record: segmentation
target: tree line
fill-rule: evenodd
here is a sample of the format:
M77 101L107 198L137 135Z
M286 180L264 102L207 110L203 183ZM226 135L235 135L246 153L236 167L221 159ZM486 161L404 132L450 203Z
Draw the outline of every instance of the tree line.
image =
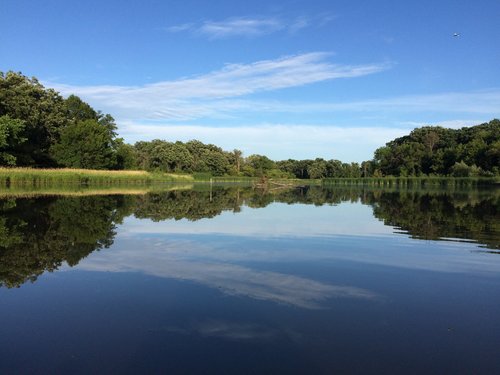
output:
M494 120L471 128L451 129L430 126L416 129L406 136L393 140L375 151L374 159L360 163L345 163L338 160L327 160L320 158L305 160L289 160L274 161L263 155L254 154L247 157L239 150L226 151L215 145L193 140L186 142L172 142L164 140L140 141L131 146L116 135L117 126L112 116L96 110L75 95L64 98L55 90L46 88L35 78L29 78L17 72L0 73L0 165L7 166L84 168L89 169L141 169L151 171L202 174L213 176L235 176L313 179L320 178L407 176L449 175L454 176L500 176L500 120Z
M436 175L449 175L459 177L500 175L500 120L494 119L488 123L459 129L451 129L435 126L428 126L415 129L408 135L401 137L389 142L384 147L376 149L373 161L369 162L367 169L382 175L407 176Z

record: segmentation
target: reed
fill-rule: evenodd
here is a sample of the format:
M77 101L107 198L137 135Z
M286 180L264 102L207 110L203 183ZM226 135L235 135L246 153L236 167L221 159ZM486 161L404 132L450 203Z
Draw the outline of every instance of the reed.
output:
M175 182L189 182L193 181L192 176L187 175L160 173L153 173L145 171L120 171L98 170L76 169L44 169L22 168L0 168L0 186L8 187L13 186L32 186L36 187L45 186L82 185L98 186L113 185L147 185L152 183Z
M461 186L465 187L474 186L490 186L499 184L499 178L469 177L399 177L385 176L387 177L353 178L327 178L322 180L322 186L333 186L337 185L344 186L354 185L361 186L372 186L395 187L452 187Z

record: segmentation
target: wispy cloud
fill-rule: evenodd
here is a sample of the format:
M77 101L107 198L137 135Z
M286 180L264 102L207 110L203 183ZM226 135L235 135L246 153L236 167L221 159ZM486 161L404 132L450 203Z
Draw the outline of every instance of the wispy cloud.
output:
M217 103L221 100L250 94L306 85L317 82L342 78L358 77L376 73L388 68L388 64L375 64L353 65L334 64L326 60L331 54L319 52L289 56L272 60L265 60L247 64L228 64L222 69L203 75L171 81L166 81L140 86L75 86L52 83L46 84L67 95L73 93L92 103L97 103L97 107L115 114L123 118L152 118L179 119L183 120L204 117L218 111L223 107L239 107L237 103Z
M333 104L332 108L347 110L362 110L366 111L370 110L411 111L442 111L456 113L462 112L487 114L497 112L500 107L500 89L496 89L472 91L473 92L449 92L421 95L411 95L346 103Z
M314 52L243 64L227 64L223 68L201 75L137 86L76 86L43 82L49 87L53 87L64 95L76 94L96 108L112 114L117 119L120 135L128 142L158 138L181 140L197 139L216 144L226 149L240 148L246 153L263 153L275 159L321 157L352 161L360 161L370 159L374 150L390 140L406 133L413 127L430 124L457 127L483 122L499 116L500 88L465 92L450 92L377 98L359 100L339 99L335 101L320 101L305 96L303 100L262 99L259 94L331 80L368 76L391 68L392 64L378 63L358 65L333 64L330 53ZM281 136L279 146L274 142L277 133Z
M112 114L121 121L143 122L147 120L184 122L202 119L236 119L242 115L259 113L274 114L317 114L362 113L369 116L387 114L397 122L416 121L398 116L402 113L447 113L446 120L488 118L497 116L500 105L500 89L496 88L467 92L449 92L420 95L411 95L350 101L321 102L301 101L260 100L255 98L249 99L245 96L343 78L352 78L374 74L388 69L392 65L385 63L376 63L360 65L335 64L329 61L330 53L315 52L244 64L228 64L221 69L202 75L138 86L76 86L46 82L47 86L53 87L64 95L77 94L94 106ZM450 113L456 115L450 118Z
M213 101L196 102L194 101L178 103L175 114L171 112L165 113L158 111L150 118L155 119L173 120L177 117L192 120L206 116L212 116L220 118L229 117L234 113L242 114L251 113L271 113L293 114L308 113L311 117L315 114L322 114L357 113L358 120L360 112L365 115L390 113L393 118L403 113L412 114L434 113L461 114L474 115L473 119L448 119L443 121L433 120L429 122L396 121L401 124L415 127L432 124L448 127L455 127L470 126L499 115L500 101L500 89L491 89L466 92L449 92L420 95L410 95L362 100L326 102L263 100L254 99L250 100L236 98ZM192 117L186 118L190 113Z
M500 107L500 89L494 89L482 90L467 92L450 92L416 95L406 95L391 97L351 101L321 102L301 102L269 100L263 101L254 100L250 101L240 100L231 102L239 111L252 108L260 112L285 112L289 113L310 112L381 112L388 111L392 113L399 112L421 112L426 111L454 113L497 114Z
M207 37L211 39L221 39L235 37L257 37L281 31L292 33L296 33L300 30L313 25L317 27L323 27L335 18L329 14L323 14L318 16L312 17L301 16L294 19L286 19L279 17L233 17L219 21L215 21L209 20L197 23L188 23L170 26L164 29L172 33L189 32L195 35Z
M234 18L218 22L214 22L208 21L203 23L196 31L197 32L215 39L237 36L255 37L271 33L285 28L285 24L280 19L272 18Z
M186 31L192 29L195 25L192 23L186 23L184 24L167 27L166 30L170 32L175 33Z

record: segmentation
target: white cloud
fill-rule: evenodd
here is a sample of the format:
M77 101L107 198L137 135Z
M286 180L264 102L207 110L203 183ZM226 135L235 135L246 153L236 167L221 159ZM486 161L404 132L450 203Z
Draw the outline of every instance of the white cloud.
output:
M381 110L426 111L431 111L452 112L457 113L462 112L488 114L491 113L497 113L500 106L500 89L492 89L488 90L481 90L469 92L450 92L421 95L409 95L391 98L370 100L338 105L338 108L362 110Z
M187 31L193 28L195 24L191 23L186 23L184 24L167 27L165 30L169 32L176 33L184 31Z
M271 100L245 99L244 96L294 87L335 79L358 77L373 74L389 68L388 64L345 65L331 63L326 59L330 54L317 52L291 56L273 60L265 60L247 64L227 64L224 68L203 75L139 86L74 86L47 82L46 85L54 88L64 95L75 93L95 107L112 114L121 121L132 120L138 122L146 120L189 121L200 119L226 119L253 113L276 113L286 114L307 113L312 115L329 113L333 115L341 113L390 114L392 119L399 123L409 120L399 117L401 113L421 114L435 112L447 115L444 121L450 121L450 113L462 114L462 118L481 118L486 119L497 117L500 106L500 89L496 88L469 92L450 92L421 95L411 95L353 101L333 102L298 102ZM429 124L420 120L414 124ZM468 119L466 125L475 124ZM454 127L458 124L448 123Z
M240 36L253 37L268 34L283 29L285 26L281 20L274 18L233 18L218 22L207 21L197 28L196 32L207 36L214 39L224 38L236 36Z
M239 111L242 105L237 103L220 102L220 100L269 91L300 86L332 79L358 77L379 72L387 68L387 64L344 65L330 63L326 59L330 54L317 52L285 57L273 60L265 60L247 64L229 64L219 70L203 75L170 81L166 81L140 86L77 86L49 83L47 85L56 89L64 95L76 94L97 107L122 119L133 119L158 118L183 120L211 116L224 110L224 107L236 107Z
M128 238L126 246L115 246L114 252L108 252L96 253L82 261L78 267L83 270L109 272L138 272L157 277L192 281L216 289L225 294L235 296L241 296L309 309L321 308L323 301L334 298L345 298L371 300L378 298L376 294L368 290L348 285L334 285L299 276L277 272L256 269L228 262L222 257L213 256L208 259L202 259L207 247L193 241L168 241L164 242L153 239L156 243L152 243L146 237L138 240ZM137 251L144 248L148 251ZM188 254L183 253L188 248Z
M240 107L256 108L260 111L277 112L379 112L390 111L391 113L398 112L440 112L455 113L498 114L500 106L500 89L490 89L467 92L450 92L420 95L409 95L357 101L333 102L313 102L315 103L268 101L264 102L254 101L246 103L243 100L238 103ZM417 122L413 124L421 124Z
M166 27L165 30L172 33L189 32L195 35L204 36L213 39L222 39L234 37L257 37L281 31L288 32L292 34L310 26L322 27L331 22L335 18L330 14L323 14L313 17L300 16L294 19L286 19L279 17L233 17L219 21L205 21L197 23L188 23Z
M374 150L394 138L408 133L414 127L425 125L440 125L450 127L459 127L477 124L499 116L500 100L500 88L467 92L451 92L333 102L268 100L259 99L258 94L341 78L359 77L376 73L389 68L388 64L343 65L330 63L327 53L315 52L244 64L229 64L218 70L202 75L138 86L76 86L45 83L65 95L76 94L96 108L113 115L117 120L120 135L128 142L158 138L173 140L197 139L218 145L226 149L239 148L248 155L254 153L264 154L274 159L325 157L358 162L372 158Z
M452 92L422 95L410 95L358 101L330 102L303 102L268 100L264 101L260 100L231 99L214 101L177 103L175 116L171 113L157 113L152 118L172 119L182 117L191 120L207 116L224 118L234 113L280 113L293 114L306 113L311 115L328 113L332 114L347 113L356 114L356 118L360 119L359 114L374 114L376 118L387 113L400 124L414 127L428 125L437 125L455 128L474 125L499 116L500 100L500 89L492 89L469 92ZM422 121L405 121L396 119L403 113L412 114L423 114L431 112L445 114L448 119L451 114L462 114L473 115L475 119L453 119L440 121L434 120L426 122Z

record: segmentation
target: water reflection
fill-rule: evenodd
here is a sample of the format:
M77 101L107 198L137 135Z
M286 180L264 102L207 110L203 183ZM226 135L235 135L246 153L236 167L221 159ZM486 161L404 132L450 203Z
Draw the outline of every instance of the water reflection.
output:
M446 239L453 240L473 240L486 247L493 249L500 249L500 199L497 191L492 191L490 195L481 195L468 192L431 194L419 192L405 194L400 192L384 193L379 195L378 199L373 202L375 216L383 220L385 224L397 227L407 232L414 238L432 240Z
M54 197L39 199L9 199L0 201L1 208L0 225L0 286L17 287L28 281L35 281L39 275L46 271L55 271L64 261L71 266L78 264L80 260L96 250L110 247L116 234L115 228L131 210L126 208L127 197L121 196L106 196L99 197L58 198Z
M57 270L64 262L73 267L94 251L109 248L115 239L117 228L126 216L157 221L186 219L192 221L215 217L224 212L239 213L244 207L263 208L275 202L289 204L304 204L310 207L325 205L337 205L343 202L359 203L355 207L371 208L374 216L385 224L388 232L392 232L394 227L416 239L436 240L473 241L495 253L500 249L500 195L498 190L484 191L394 191L350 188L323 189L319 187L312 187L273 191L261 191L240 187L205 190L178 190L130 196L126 195L73 197L8 198L0 201L0 286L17 287L28 281L35 281L42 272ZM168 248L149 249L147 253L141 253L142 246L139 242L135 248L127 248L129 252L122 263L111 257L99 264L88 262L85 267L119 271L133 269L159 276L188 279L221 289L226 294L242 295L310 308L318 307L321 300L333 297L372 298L373 294L367 290L344 286L336 286L296 276L256 269L239 264L227 263L227 259L200 259L200 252L186 248L186 254L193 253L191 258L168 257ZM322 223L304 222L298 224L309 228L320 227ZM364 234L354 225L347 224L360 235ZM244 225L235 216L233 225ZM264 218L270 207L259 212ZM271 228L280 235L280 226ZM256 228L264 228L259 222Z
M285 335L288 338L295 336L293 332L283 332L273 328L249 322L244 323L240 322L213 320L207 320L190 324L186 326L170 326L158 329L154 329L151 331L160 333L164 332L185 335L190 335L199 336L203 338L215 338L232 341L254 341L258 342L272 340Z
M397 228L410 234L413 238L429 240L454 239L473 240L486 247L493 249L500 249L500 189L483 191L473 190L452 191L397 191L352 188L344 189L326 189L313 186L309 187L270 192L236 188L230 189L219 189L214 192L182 191L165 194L150 194L137 198L137 208L134 215L139 218L147 218L157 221L172 219L178 220L184 218L191 220L214 217L227 210L239 212L242 206L261 208L275 202L291 204L324 205L335 205L345 202L359 202L373 207L373 215L389 226Z
M157 241L153 243L143 238L139 240L129 240L113 255L106 254L98 255L82 264L81 269L92 271L115 272L139 272L152 276L192 281L218 290L227 295L241 296L311 309L319 308L322 301L332 298L374 299L377 295L365 289L342 285L333 285L293 275L263 270L259 270L229 262L224 254L212 254L210 259L204 259L205 252L197 242L163 242Z

